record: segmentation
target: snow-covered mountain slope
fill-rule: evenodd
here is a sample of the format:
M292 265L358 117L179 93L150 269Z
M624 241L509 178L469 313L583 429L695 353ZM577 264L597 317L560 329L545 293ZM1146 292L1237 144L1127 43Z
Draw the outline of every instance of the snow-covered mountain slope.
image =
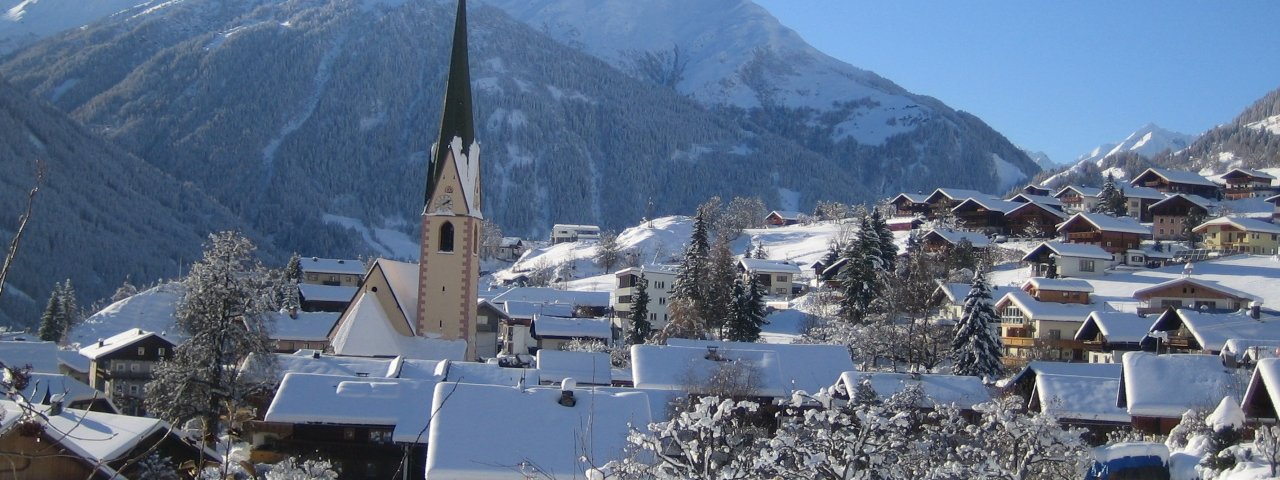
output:
M1199 136L1174 132L1160 127L1153 123L1148 123L1132 133L1119 143L1101 145L1090 152L1078 158L1077 162L1089 162L1101 166L1104 159L1125 152L1135 153L1144 157L1151 158L1165 151L1180 151L1190 145Z
M0 54L4 54L60 32L85 25L119 12L147 6L152 1L144 0L0 0Z
M1203 135L1187 148L1175 153L1155 159L1156 163L1174 168L1193 170L1207 176L1224 173L1235 167L1256 169L1280 167L1280 89L1271 92L1246 109L1230 123L1213 128Z
M1024 149L1023 150L1029 158L1044 170L1050 170L1059 167L1060 165L1051 159L1048 154L1042 151L1031 151Z

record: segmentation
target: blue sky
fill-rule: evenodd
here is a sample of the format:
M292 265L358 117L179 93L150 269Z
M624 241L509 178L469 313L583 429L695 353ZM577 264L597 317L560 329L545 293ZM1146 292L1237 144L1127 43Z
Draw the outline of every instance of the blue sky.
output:
M1280 85L1280 1L1098 1L951 1L887 0L876 2L845 0L755 0L816 48L855 66L874 71L913 92L936 97L952 107L974 113L1019 146L1048 153L1055 162L1066 163L1102 143L1119 141L1149 121L1178 132L1199 133L1231 120L1247 106Z

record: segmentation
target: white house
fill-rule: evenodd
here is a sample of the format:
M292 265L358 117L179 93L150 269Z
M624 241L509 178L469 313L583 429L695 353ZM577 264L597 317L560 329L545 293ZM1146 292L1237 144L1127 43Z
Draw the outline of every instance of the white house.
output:
M1076 243L1065 243L1055 241L1042 243L1023 257L1022 261L1031 264L1033 276L1047 276L1052 272L1058 276L1069 277L1093 277L1102 276L1105 270L1115 265L1114 256L1102 248L1096 245Z
M581 240L598 240L600 235L600 227L593 225L555 224L552 229L551 238L551 243L555 244L580 241Z
M666 325L669 316L668 304L672 291L677 271L676 267L664 265L644 265L639 267L631 267L618 271L615 275L617 282L611 299L613 308L617 315L618 328L624 331L629 331L629 323L636 299L636 288L642 275L647 283L646 292L650 299L646 306L649 322L655 331Z
M358 286L365 272L365 266L361 261L349 259L334 259L312 257L300 259L300 267L303 277L301 283L315 285L354 287Z
M763 259L743 258L738 261L737 270L743 277L744 283L755 275L760 286L764 291L766 295L786 296L792 293L793 283L802 271L799 266L786 262Z

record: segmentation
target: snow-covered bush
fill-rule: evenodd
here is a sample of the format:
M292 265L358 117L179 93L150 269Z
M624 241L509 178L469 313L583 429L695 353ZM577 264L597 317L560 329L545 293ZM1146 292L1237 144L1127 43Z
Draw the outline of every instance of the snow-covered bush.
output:
M309 459L299 463L297 459L290 457L269 468L264 477L267 480L334 480L338 479L338 473L328 460L321 460Z

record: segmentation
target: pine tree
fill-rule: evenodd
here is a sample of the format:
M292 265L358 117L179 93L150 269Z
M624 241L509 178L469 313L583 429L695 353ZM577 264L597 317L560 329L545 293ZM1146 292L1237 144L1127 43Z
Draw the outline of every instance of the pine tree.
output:
M764 324L766 324L763 297L757 278L752 276L745 287L740 281L734 284L733 293L735 299L732 318L729 324L725 338L730 341L747 342L754 342L758 340Z
M707 281L705 285L706 297L706 307L704 316L707 320L709 328L716 330L723 336L723 330L726 324L731 321L734 302L733 285L737 275L735 258L730 248L728 238L723 234L718 234L715 246L712 248Z
M64 335L78 325L83 318L83 313L78 304L75 290L70 279L66 279L60 287L56 287L56 293L59 297L60 311L60 324Z
M892 272L896 270L896 263L898 250L894 240L893 232L889 230L887 223L878 210L873 210L871 216L869 224L871 228L875 233L879 244L880 257L882 265L882 270Z
M695 220L690 242L686 247L683 260L678 267L676 276L673 282L671 300L669 330L680 331L682 335L697 335L705 332L707 318L705 314L707 310L707 282L709 275L709 247L707 237L707 226L700 213Z
M768 259L769 255L767 251L764 246L763 242L761 242L756 244L756 248L754 254L754 258L759 259Z
M1098 195L1098 204L1091 210L1096 213L1102 213L1117 217L1125 216L1127 213L1126 201L1123 192L1116 188L1114 180L1110 174L1107 174L1101 191Z
M157 364L153 372L154 380L147 385L147 408L150 413L176 424L192 419L201 419L207 441L223 429L223 419L231 418L259 388L249 377L273 378L273 374L261 375L242 375L243 360L251 354L269 354L272 350L268 332L262 292L272 288L265 271L253 258L255 248L251 242L236 232L222 232L211 235L202 259L193 265L184 282L186 292L179 302L175 315L177 327L190 338L176 348L172 358Z
M645 343L648 339L652 332L652 326L648 317L649 315L647 307L650 300L650 296L647 292L648 283L644 273L642 272L635 287L635 293L632 300L631 319L631 329L628 335L628 343L633 345Z
M301 259L298 253L294 252L291 256L284 270L284 278L286 281L290 281L296 284L301 283L302 281Z
M957 375L977 376L994 379L1003 374L1004 368L1001 359L1003 346L1000 340L988 326L996 320L989 288L982 273L975 274L971 289L966 298L962 317L957 327L955 336L952 342L953 373Z
M60 285L55 284L54 290L51 294L46 307L41 317L41 321L38 332L39 338L43 341L59 342L65 333L65 326L62 322L63 317L62 312L62 307L59 293Z
M883 283L881 277L883 273L884 261L881 251L881 243L868 217L863 217L858 236L846 249L844 257L846 261L837 276L844 290L844 297L841 302L841 316L855 323L864 323L870 315L876 313L878 300L883 292Z

